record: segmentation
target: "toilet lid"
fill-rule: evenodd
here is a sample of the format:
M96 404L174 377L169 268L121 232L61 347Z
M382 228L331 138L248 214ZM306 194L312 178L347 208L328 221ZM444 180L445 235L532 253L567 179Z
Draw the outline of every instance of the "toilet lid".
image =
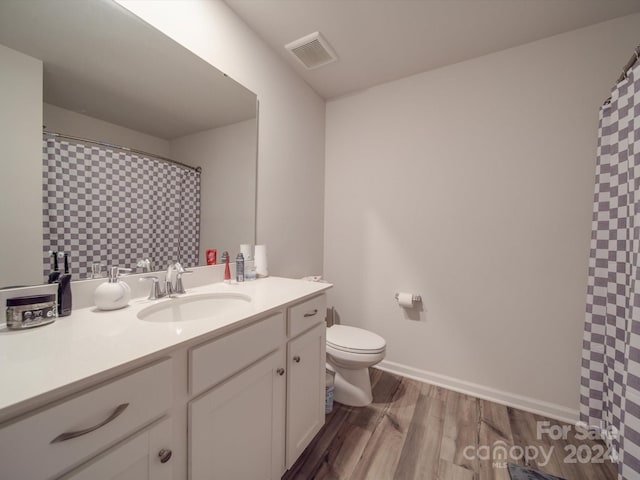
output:
M359 328L343 325L334 325L326 330L326 340L328 345L334 348L345 351L359 353L377 353L383 351L387 345L384 338L372 332Z

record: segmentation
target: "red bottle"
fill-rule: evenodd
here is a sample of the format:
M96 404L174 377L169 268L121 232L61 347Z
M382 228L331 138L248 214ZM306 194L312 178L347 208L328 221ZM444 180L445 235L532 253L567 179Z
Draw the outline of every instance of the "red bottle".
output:
M226 258L225 269L224 281L226 282L230 282L231 280L230 269L229 262L229 258L227 254Z

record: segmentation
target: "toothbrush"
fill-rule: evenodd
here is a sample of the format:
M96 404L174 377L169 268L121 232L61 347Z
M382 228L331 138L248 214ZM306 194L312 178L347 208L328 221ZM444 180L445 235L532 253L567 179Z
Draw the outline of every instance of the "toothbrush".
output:
M67 253L62 253L62 252L58 255L63 255L64 259L64 272L65 274L69 274L69 266L68 257Z
M52 250L48 254L53 257L53 271L49 274L48 278L48 282L49 284L57 282L59 278L60 274L58 263L58 253Z

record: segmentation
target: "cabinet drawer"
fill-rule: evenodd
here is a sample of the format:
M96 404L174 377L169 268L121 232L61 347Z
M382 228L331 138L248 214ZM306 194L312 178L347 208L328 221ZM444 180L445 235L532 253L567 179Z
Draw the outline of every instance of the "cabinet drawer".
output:
M132 432L162 415L171 406L172 392L171 360L167 359L160 362L75 396L10 424L0 429L0 462L3 478L15 480L29 480L48 479L72 467L108 446L122 439Z
M198 347L191 349L189 353L189 386L191 395L196 395L236 373L278 348L285 338L283 313L278 313L254 324Z
M289 308L288 319L288 336L292 338L325 320L326 314L326 295L321 295Z
M171 455L166 460L166 452L171 452L172 436L171 418L165 418L113 447L62 478L61 480L122 480L126 479L145 480L172 480L172 464L168 463L171 459ZM165 449L165 463L162 462L159 453Z

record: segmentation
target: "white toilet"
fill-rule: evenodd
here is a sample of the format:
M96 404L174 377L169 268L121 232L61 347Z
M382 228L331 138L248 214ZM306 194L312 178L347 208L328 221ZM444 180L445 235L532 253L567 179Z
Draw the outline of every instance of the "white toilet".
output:
M354 327L342 325L334 325L326 330L326 350L327 368L335 372L334 400L342 404L357 407L369 405L372 401L372 393L368 367L375 365L384 359L386 351L386 343L384 338L370 331Z

